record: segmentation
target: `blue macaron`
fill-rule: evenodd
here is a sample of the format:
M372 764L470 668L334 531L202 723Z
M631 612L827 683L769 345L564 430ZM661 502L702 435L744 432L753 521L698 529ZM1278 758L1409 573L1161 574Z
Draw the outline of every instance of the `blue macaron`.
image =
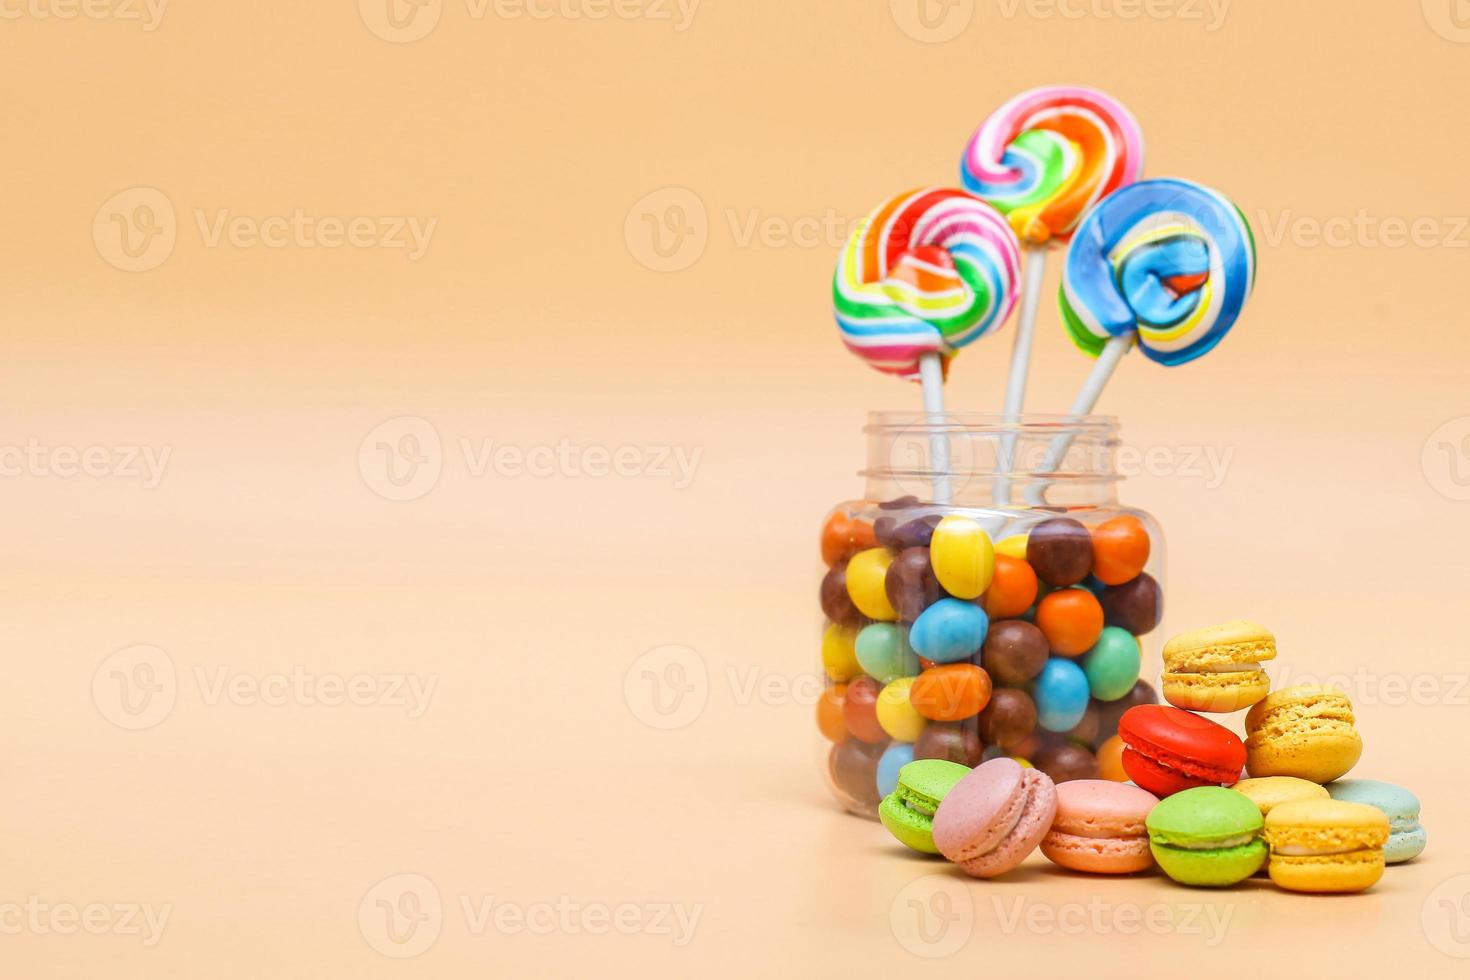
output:
M1419 822L1420 812L1420 801L1412 792L1395 784L1369 779L1345 779L1326 784L1326 788L1333 799L1370 805L1382 811L1390 820L1390 836L1384 848L1385 861L1389 864L1401 863L1416 857L1425 849L1427 838L1425 830Z

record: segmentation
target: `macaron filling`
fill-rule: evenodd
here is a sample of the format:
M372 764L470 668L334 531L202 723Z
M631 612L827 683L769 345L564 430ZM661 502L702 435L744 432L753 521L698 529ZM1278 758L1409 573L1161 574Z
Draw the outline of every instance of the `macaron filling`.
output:
M916 791L905 785L901 782L893 793L898 802L906 809L927 818L932 818L938 808L938 802L932 798Z
M1157 836L1153 837L1153 842L1160 846L1181 850L1203 851L1208 850L1224 850L1246 845L1257 839L1257 833L1245 833L1236 836L1212 840L1184 841L1170 841Z
M1298 857L1327 856L1358 853L1359 852L1370 854L1378 849L1371 847L1351 846L1320 848L1316 848L1303 845L1282 845L1273 848L1273 855L1285 857Z

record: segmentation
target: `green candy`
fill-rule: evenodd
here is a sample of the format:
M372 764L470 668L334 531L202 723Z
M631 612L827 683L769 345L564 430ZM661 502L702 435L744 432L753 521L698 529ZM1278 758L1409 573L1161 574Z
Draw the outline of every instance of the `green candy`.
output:
M1109 626L1104 628L1096 644L1082 658L1082 668L1087 677L1092 697L1105 702L1121 699L1132 690L1139 678L1141 667L1141 651L1137 639L1123 628Z
M895 791L883 800L879 808L879 819L897 840L913 850L928 854L939 853L932 836L932 819L939 805L954 786L971 771L969 767L941 759L926 759L908 763L900 769L898 786Z
M910 645L907 628L887 622L869 624L859 632L855 644L856 659L864 672L885 685L896 679L918 675L920 668L918 656Z

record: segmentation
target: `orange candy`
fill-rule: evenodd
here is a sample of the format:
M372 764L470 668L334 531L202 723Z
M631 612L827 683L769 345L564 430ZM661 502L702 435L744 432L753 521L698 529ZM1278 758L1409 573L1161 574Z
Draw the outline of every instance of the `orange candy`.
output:
M1038 589L1038 579L1030 564L1024 560L997 553L995 557L995 569L993 578L984 598L984 604L987 614L993 619L1015 618L1024 614L1035 601Z
M1133 580L1143 571L1150 555L1151 543L1147 530L1138 518L1124 515L1107 521L1092 530L1094 559L1093 574L1106 585L1120 585Z
M818 727L822 735L832 742L840 743L850 737L843 714L843 707L847 684L838 684L823 691L817 704L816 714Z
M966 662L939 666L924 671L914 680L909 697L911 705L926 718L937 721L961 721L978 715L989 702L992 692L992 683L988 673L981 667Z
M877 543L872 524L862 520L851 518L839 510L830 516L821 534L821 551L823 560L829 567L852 556L858 552L876 547Z
M1086 652L1096 644L1104 627L1104 612L1096 596L1085 588L1076 587L1058 590L1045 596L1037 606L1035 624L1043 632L1053 652L1072 658Z
M1124 748L1124 744L1120 736L1115 735L1104 742L1098 749L1097 756L1101 778L1121 782L1127 782L1130 778L1123 768L1121 760Z

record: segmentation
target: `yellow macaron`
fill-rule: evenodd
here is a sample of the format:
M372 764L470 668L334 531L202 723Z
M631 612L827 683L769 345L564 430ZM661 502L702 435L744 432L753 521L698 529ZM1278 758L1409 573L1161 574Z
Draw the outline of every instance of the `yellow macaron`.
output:
M1362 755L1363 741L1354 726L1355 720L1351 703L1344 693L1334 688L1304 685L1272 692L1252 707L1246 717L1247 768L1250 776L1293 776L1319 783L1327 783L1349 772Z
M1383 847L1390 830L1387 816L1375 807L1328 799L1290 802L1275 806L1265 819L1264 836L1270 848L1268 872L1274 884L1292 891L1324 893L1358 892L1367 889L1381 879L1385 866Z
M1253 801L1264 816L1268 816L1275 807L1286 803L1319 799L1330 799L1329 791L1323 786L1305 779L1288 776L1268 776L1241 780L1230 787Z
M1259 664L1276 658L1276 642L1270 631L1255 623L1239 620L1176 635L1164 647L1163 695L1174 706L1194 711L1228 713L1253 705L1267 695L1271 681Z

